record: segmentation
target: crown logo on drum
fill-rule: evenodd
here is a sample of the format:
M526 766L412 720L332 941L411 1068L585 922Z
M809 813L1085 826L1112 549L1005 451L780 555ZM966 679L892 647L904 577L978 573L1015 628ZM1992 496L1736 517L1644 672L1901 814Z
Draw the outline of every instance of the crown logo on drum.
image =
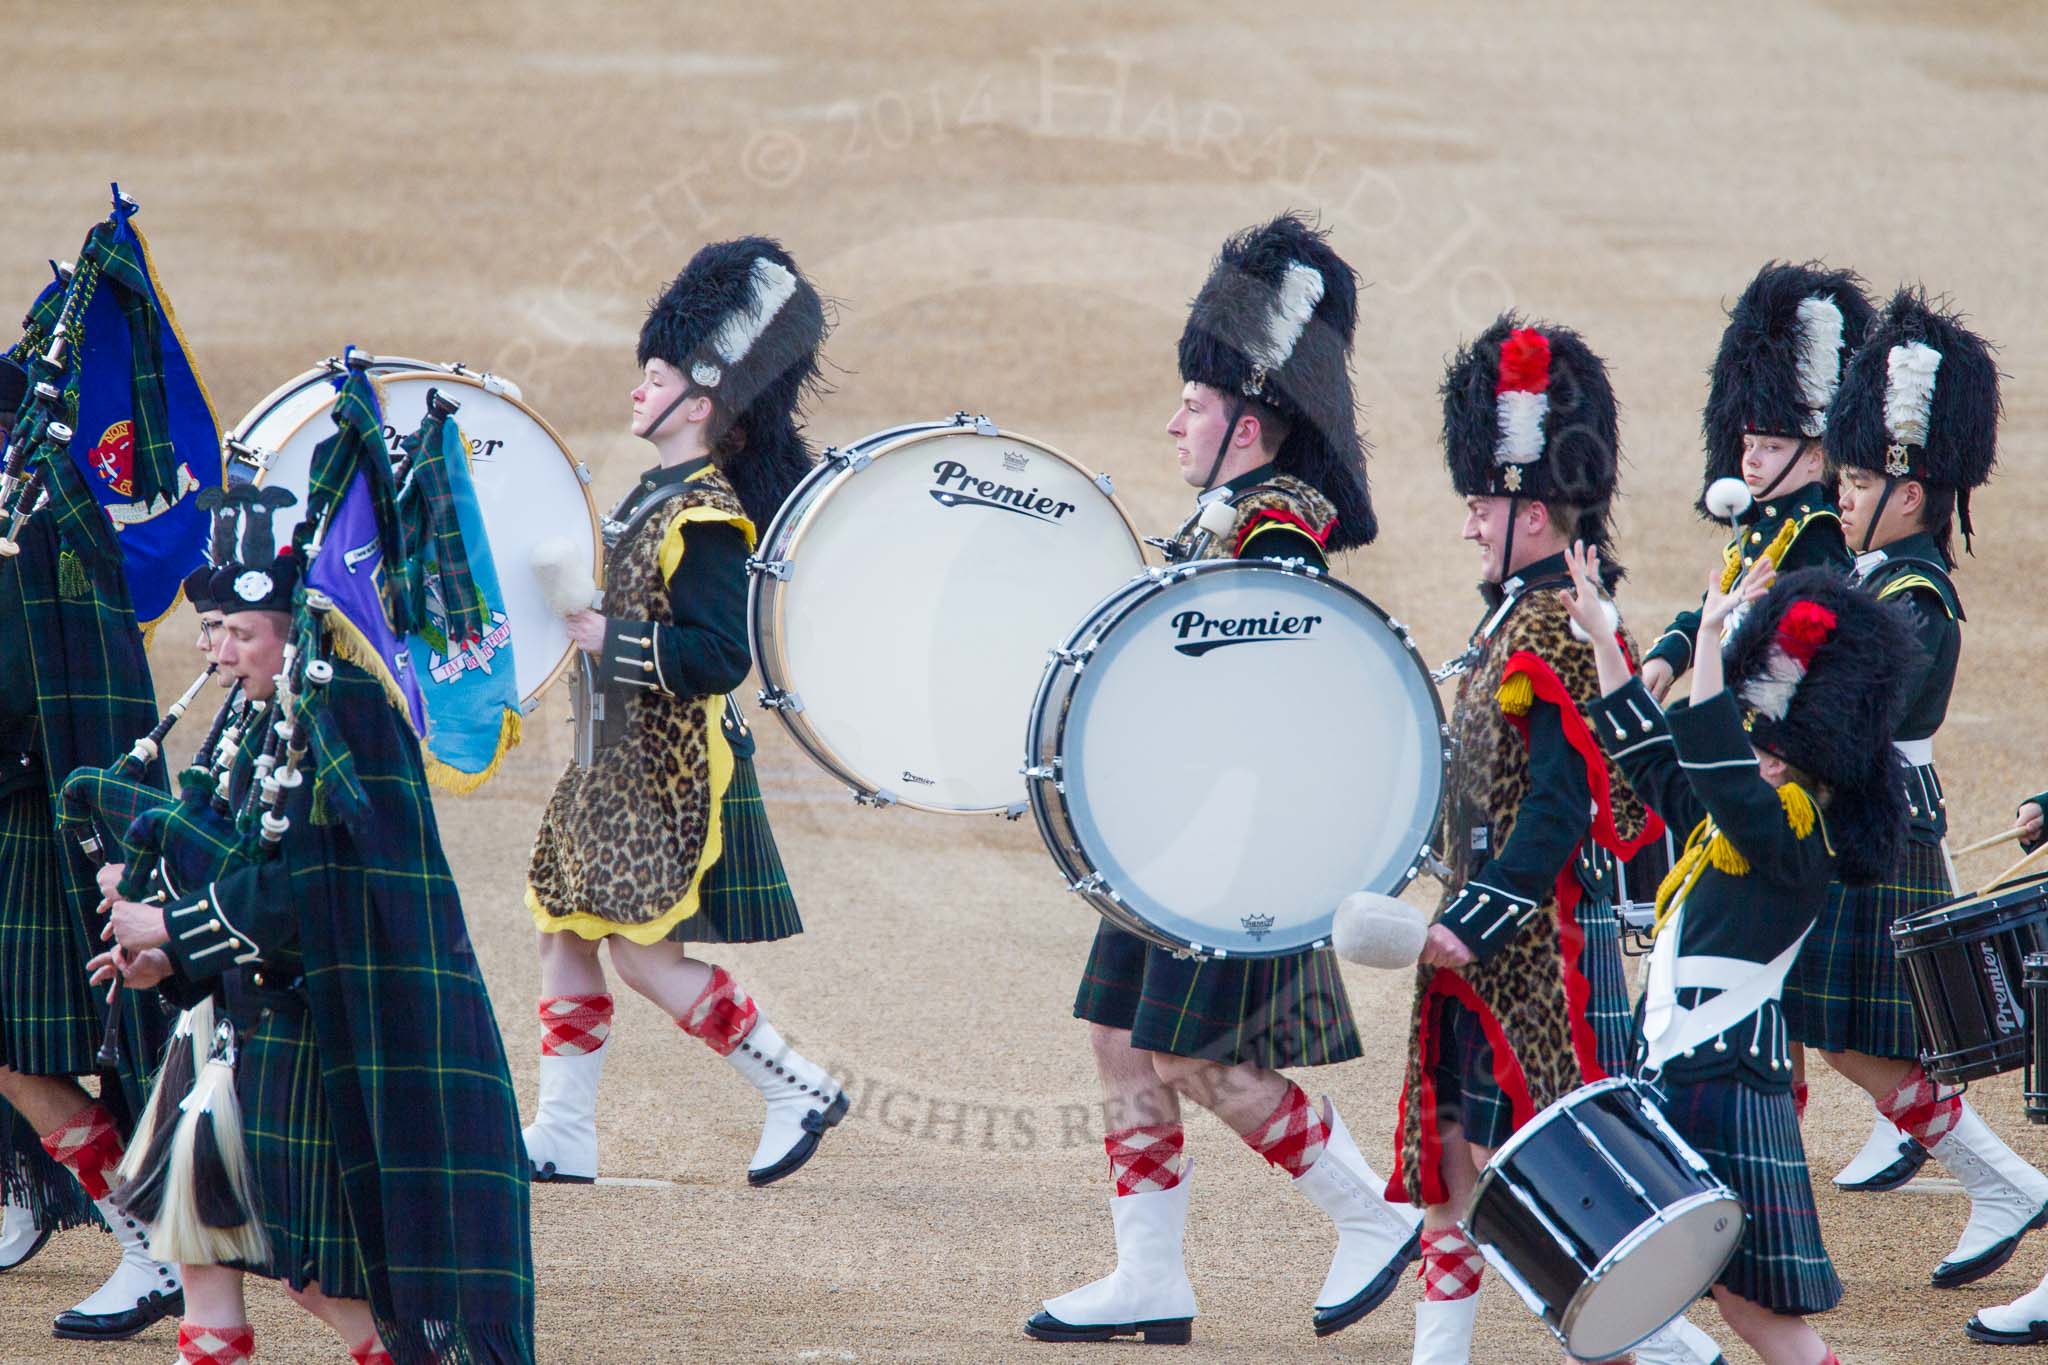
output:
M1242 930L1255 940L1261 939L1273 929L1275 920L1272 915L1254 914L1241 917L1240 922Z
M1029 459L1024 455L1014 451L1005 451L1002 456L1002 463L1005 469L1010 472L1023 472L1029 467Z

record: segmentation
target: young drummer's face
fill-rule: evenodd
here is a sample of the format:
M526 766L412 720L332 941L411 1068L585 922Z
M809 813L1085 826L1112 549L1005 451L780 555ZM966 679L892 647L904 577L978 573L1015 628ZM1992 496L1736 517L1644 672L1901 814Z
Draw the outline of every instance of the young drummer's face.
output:
M631 393L632 409L631 432L637 437L647 436L651 427L685 391L686 381L681 372L664 360L652 357L644 368L642 377Z
M1185 482L1196 488L1202 488L1216 459L1230 419L1230 405L1221 392L1207 385L1191 381L1184 386L1180 404L1166 427L1167 434L1174 440L1180 474Z
M252 700L269 700L275 692L275 677L282 667L287 615L278 612L246 611L229 614L224 618L218 650L220 669L242 684L244 696Z
M1837 494L1843 532L1852 548L1861 548L1867 541L1871 548L1884 547L1917 528L1916 510L1921 504L1915 481L1901 480L1885 509L1874 534L1870 534L1871 521L1878 515L1886 480L1880 475L1862 468L1842 468L1837 474Z
M1775 494L1789 493L1811 481L1790 473L1780 480L1779 475L1789 462L1800 457L1801 441L1789 437L1748 434L1743 437L1742 477L1753 494L1761 495L1767 487Z
M1480 550L1482 579L1487 582L1500 583L1506 574L1502 560L1510 522L1508 514L1509 498L1475 496L1465 499L1466 513L1462 535L1465 540L1475 542Z

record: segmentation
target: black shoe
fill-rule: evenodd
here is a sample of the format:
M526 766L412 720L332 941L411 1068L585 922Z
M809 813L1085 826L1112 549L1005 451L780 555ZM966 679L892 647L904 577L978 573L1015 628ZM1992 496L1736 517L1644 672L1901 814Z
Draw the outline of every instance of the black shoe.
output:
M1959 1288L1987 1277L2003 1267L2016 1251L2023 1236L2048 1224L2048 1207L2044 1207L2015 1234L1994 1244L1985 1251L1966 1260L1941 1263L1930 1277L1932 1287L1944 1289Z
M1028 1320L1024 1329L1027 1336L1035 1340L1058 1343L1105 1342L1124 1336L1138 1336L1147 1344L1185 1345L1191 1341L1191 1318L1163 1319L1137 1323L1077 1326L1066 1323L1041 1310Z
M1991 1344L2014 1345L2028 1345L2048 1342L2048 1323L2033 1321L2026 1329L2019 1331L2007 1331L1991 1328L1983 1324L1979 1318L1973 1315L1964 1328L1966 1334L1975 1341Z
M164 1318L182 1316L184 1312L184 1297L181 1290L168 1295L154 1291L131 1309L112 1313L88 1315L70 1311L58 1315L53 1324L53 1335L60 1339L114 1341L132 1338Z
M1915 1177L1928 1159L1928 1152L1919 1142L1909 1139L1899 1145L1899 1155L1896 1160L1866 1180L1853 1184L1837 1184L1837 1188L1850 1192L1887 1192L1905 1185Z
M780 1159L770 1166L748 1171L747 1179L750 1186L761 1187L779 1180L801 1168L815 1152L825 1132L839 1123L848 1111L848 1100L843 1090L826 1109L807 1114L802 1121L804 1136Z
M1329 1336L1351 1325L1377 1308L1398 1286L1405 1270L1420 1254L1420 1226L1415 1232L1398 1257L1388 1265L1354 1297L1343 1304L1314 1311L1314 1330L1317 1337Z

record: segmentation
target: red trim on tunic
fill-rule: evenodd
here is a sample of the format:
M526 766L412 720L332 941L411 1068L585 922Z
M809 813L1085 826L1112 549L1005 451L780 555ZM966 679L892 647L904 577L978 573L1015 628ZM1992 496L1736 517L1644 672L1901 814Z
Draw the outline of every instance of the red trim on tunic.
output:
M1419 1098L1427 1114L1438 1112L1434 1078L1438 1040L1433 1035L1439 1000L1453 998L1473 1012L1480 1021L1491 1048L1495 1081L1511 1101L1513 1129L1518 1129L1534 1117L1536 1110L1522 1069L1500 1025L1469 984L1452 969L1438 968L1424 996L1418 1028L1422 1065L1418 1068L1422 1093ZM1422 1196L1425 1204L1439 1205L1449 1202L1450 1194L1442 1179L1442 1150L1434 1122L1419 1123ZM1385 1196L1395 1203L1407 1203L1401 1134L1405 1131L1409 1097L1404 1088L1399 1109L1392 1169Z
M1519 674L1528 676L1534 696L1559 708L1564 736L1583 761L1595 807L1591 828L1595 842L1626 861L1663 834L1663 821L1652 811L1636 839L1624 841L1616 828L1612 803L1612 789L1606 757L1587 726L1577 704L1550 666L1534 653L1524 650L1511 655L1503 668L1502 683ZM1527 742L1526 716L1508 716Z
M1295 528L1315 541L1319 547L1326 547L1329 538L1338 525L1338 518L1333 518L1318 532L1305 518L1290 510L1275 508L1257 508L1245 517L1239 527L1232 549L1233 556L1241 554L1243 546L1255 530L1260 529L1262 523L1275 522Z

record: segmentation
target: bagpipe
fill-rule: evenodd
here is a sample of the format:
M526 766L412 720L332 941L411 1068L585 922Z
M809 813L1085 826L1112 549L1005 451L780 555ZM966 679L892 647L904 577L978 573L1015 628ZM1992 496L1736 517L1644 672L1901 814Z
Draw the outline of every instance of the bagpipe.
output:
M0 537L0 556L15 557L20 551L19 535L30 515L48 502L46 485L52 460L65 458L75 433L62 418L65 414L63 387L70 365L71 338L78 333L81 316L97 282L97 272L67 263L56 267L60 293L52 322L38 323L36 311L25 321L24 337L17 350L27 351L28 398L15 419L0 472L0 521L7 529Z
M386 591L394 597L425 592L419 552L434 523L400 517L398 483L435 444L456 405L446 400L431 403L420 431L406 441L406 459L394 470L377 424L382 421L363 361L351 360L337 409L337 432L320 445L303 514L275 563L293 561L297 576L272 696L264 700L229 694L173 795L142 780L168 734L213 674L210 667L127 753L109 767L77 769L60 788L59 818L91 861L104 862L111 829L125 864L115 897L160 905L276 857L295 821L293 798L309 784L309 761L328 773L345 769L345 747L324 712L325 689L334 677L337 639L366 624L320 587L316 567L350 493L368 485L377 529L393 536ZM116 1203L151 1228L152 1247L161 1257L194 1264L261 1261L266 1253L262 1223L256 1218L234 1084L239 1042L234 1025L209 994L181 1015L119 1173ZM242 511L241 563L270 555L269 517L297 497L244 484L218 500ZM374 598L367 608L387 627L407 614L405 601ZM116 1015L110 1011L108 1047L117 1046ZM249 518L260 519L261 534L251 537Z

